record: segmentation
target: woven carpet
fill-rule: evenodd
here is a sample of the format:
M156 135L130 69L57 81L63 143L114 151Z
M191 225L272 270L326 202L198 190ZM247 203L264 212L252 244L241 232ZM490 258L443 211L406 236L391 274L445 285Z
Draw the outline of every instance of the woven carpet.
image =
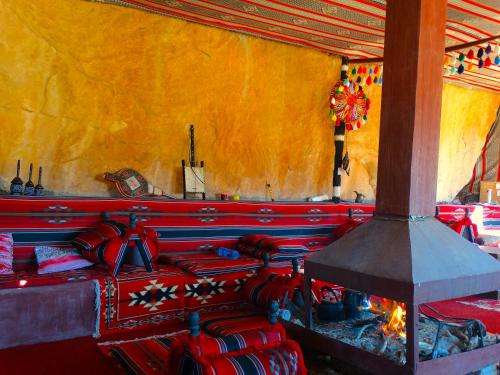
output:
M466 297L455 300L438 302L429 305L443 314L455 317L477 319L483 322L486 326L488 332L500 334L500 301L476 297Z

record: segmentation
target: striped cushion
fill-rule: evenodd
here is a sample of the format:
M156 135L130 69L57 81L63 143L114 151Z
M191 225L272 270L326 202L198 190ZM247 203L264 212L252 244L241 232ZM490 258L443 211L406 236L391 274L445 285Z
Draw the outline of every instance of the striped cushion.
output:
M77 249L52 247L46 246L37 246L35 250L38 266L38 274L45 274L84 268L92 265L93 263L83 258Z
M285 239L269 238L271 239L264 239L259 243L259 247L267 249L270 251L274 252L292 254L304 253L308 253L309 249L303 245L302 241L287 238Z
M104 243L109 240L118 236L122 236L125 232L125 226L120 223L111 221L99 224L96 228L86 232L80 234L70 242L83 252L88 254L90 252L96 249L100 245Z
M233 260L217 255L214 251L207 251L201 252L197 251L195 252L191 252L172 254L166 257L169 262L189 273L196 276L209 276L246 271L251 272L261 268L263 265L262 261L246 256L242 255L239 259Z
M224 354L251 348L257 349L261 348L265 345L281 342L283 338L280 330L256 330L252 331L246 331L221 337L212 337L202 336L200 343L200 347L202 355Z
M263 375L286 374L290 375L305 374L303 363L301 359L301 354L297 351L295 347L289 348L283 344L277 348L257 351L246 354L235 356L217 356L210 364L213 370L213 374L236 375Z
M13 238L11 233L0 233L0 274L14 274L13 267Z
M301 287L302 277L293 277L286 275L280 275L273 273L264 273L249 280L243 288L243 295L252 303L263 308L267 308L272 301L283 301L286 295L290 300L293 296L294 290Z
M277 252L264 248L260 248L254 245L250 245L241 241L236 245L236 249L242 253L247 254L260 259L264 259L266 253L270 262L289 262L293 259L298 258L302 258L304 254L300 253L297 254L293 253L283 253Z
M364 222L356 220L348 218L347 218L345 222L341 225L336 228L333 233L333 240L337 240L339 239L349 232L356 228Z
M255 246L260 244L263 240L273 238L269 235L265 234L250 234L242 237L241 237L240 241L246 244L253 245Z
M260 312L257 312L252 306L248 306L243 310L238 310L214 312L201 316L200 325L203 330L208 333L215 336L224 336L246 331L267 329L270 325L267 317Z
M116 237L107 242L103 247L98 248L95 252L95 257L99 262L107 264L109 269L112 274L116 274L116 273L123 262L128 248L132 248L135 244L134 241L141 241L145 251L149 262L153 265L158 257L159 250L156 233L153 229L140 227L135 228L129 228L123 237Z

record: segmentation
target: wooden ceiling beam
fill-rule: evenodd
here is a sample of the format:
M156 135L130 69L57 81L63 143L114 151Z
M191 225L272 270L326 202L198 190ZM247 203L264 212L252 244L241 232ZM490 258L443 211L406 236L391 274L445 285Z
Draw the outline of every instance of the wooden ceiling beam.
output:
M495 40L500 39L500 35L496 35L491 37L490 37L471 42L457 45L448 47L445 48L445 53L453 52L456 51L472 47ZM378 63L383 62L383 58L368 58L364 59L354 59L350 60L350 63L355 64Z

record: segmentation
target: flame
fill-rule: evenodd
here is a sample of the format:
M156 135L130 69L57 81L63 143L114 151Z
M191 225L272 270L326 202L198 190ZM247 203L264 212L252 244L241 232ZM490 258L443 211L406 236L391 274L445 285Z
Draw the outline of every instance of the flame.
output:
M406 338L406 308L404 303L399 303L396 301L385 299L381 299L380 302L371 303L371 307L373 312L380 314L385 316L385 321L381 324L381 328L384 333L389 336L396 334L403 338Z

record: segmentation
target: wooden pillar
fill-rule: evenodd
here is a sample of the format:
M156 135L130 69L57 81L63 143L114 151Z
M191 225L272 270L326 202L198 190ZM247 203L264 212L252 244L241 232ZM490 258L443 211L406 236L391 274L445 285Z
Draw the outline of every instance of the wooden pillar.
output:
M384 80L382 100L376 204L376 213L380 215L415 216L433 216L436 198L438 156L442 91L442 70L445 45L445 25L447 6L447 0L388 0L386 10L384 57Z
M333 182L333 194L332 201L336 203L340 203L341 189L341 170L342 160L345 138L346 126L344 121L341 121L339 126L335 126L334 135L335 152L334 157ZM347 57L342 57L342 65L340 79L344 80L348 78L347 70L349 61Z

